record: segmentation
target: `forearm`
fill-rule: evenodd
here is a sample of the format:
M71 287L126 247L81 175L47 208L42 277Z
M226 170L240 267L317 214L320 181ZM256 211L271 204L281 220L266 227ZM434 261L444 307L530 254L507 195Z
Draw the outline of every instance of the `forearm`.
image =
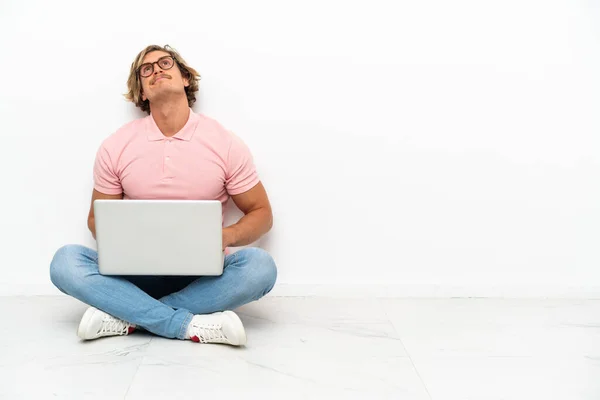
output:
M248 245L256 241L271 229L273 223L271 210L265 208L261 208L252 211L245 215L235 224L224 228L224 236L228 242L223 245L228 246L236 247Z
M96 239L95 221L95 218L92 218L88 219L88 227L91 232L94 239Z

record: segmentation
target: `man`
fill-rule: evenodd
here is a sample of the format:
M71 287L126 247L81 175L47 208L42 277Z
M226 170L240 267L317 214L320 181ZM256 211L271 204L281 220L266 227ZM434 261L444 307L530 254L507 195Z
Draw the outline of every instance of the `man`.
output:
M226 247L249 245L272 228L272 211L265 189L259 179L249 150L242 140L212 119L191 109L198 88L199 74L185 62L173 48L151 45L141 51L133 62L127 84L129 92L124 96L150 115L126 124L103 141L96 155L94 167L94 187L87 225L95 239L94 199L219 199L224 206L230 196L245 215L235 224L223 229L224 269L222 276L198 277L164 276L106 276L98 274L98 252L80 245L65 245L57 251L50 265L50 278L57 288L91 306L85 313L78 327L78 335L85 340L108 336L130 334L139 328L167 338L187 339L203 343L246 344L246 335L242 322L232 309L260 298L270 292L276 282L277 270L272 258L265 250L250 247L231 254Z

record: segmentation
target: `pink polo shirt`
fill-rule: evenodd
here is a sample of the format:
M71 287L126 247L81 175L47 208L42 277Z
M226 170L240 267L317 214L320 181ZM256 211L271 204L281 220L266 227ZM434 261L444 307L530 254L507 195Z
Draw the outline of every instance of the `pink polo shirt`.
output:
M117 194L124 193L124 199L161 199L220 200L223 207L223 222L225 205L230 196L246 192L260 182L250 150L239 137L225 128L215 120L200 113L196 113L190 108L189 118L184 127L172 137L167 137L162 134L151 115L127 123L103 141L97 152L93 172L95 190L105 194Z

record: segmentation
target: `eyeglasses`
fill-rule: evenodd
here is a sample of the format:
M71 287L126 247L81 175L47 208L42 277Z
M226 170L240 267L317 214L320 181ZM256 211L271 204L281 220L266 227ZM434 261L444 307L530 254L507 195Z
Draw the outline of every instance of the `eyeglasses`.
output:
M156 61L152 63L145 63L141 65L138 69L139 74L143 77L148 77L152 75L154 71L154 64L158 64L159 67L164 70L168 70L172 68L175 63L173 57L169 56L163 56Z

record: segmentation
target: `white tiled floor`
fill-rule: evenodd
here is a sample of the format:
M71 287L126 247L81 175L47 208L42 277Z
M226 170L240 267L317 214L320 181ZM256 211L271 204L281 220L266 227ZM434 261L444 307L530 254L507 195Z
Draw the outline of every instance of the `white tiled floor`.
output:
M0 399L91 398L114 399L242 398L247 399L471 399L475 400L498 399L600 399L600 300L390 299L265 298L236 310L244 322L248 337L247 347L238 348L222 345L202 345L187 341L166 339L139 332L132 335L80 342L74 332L86 305L66 296L0 297Z

